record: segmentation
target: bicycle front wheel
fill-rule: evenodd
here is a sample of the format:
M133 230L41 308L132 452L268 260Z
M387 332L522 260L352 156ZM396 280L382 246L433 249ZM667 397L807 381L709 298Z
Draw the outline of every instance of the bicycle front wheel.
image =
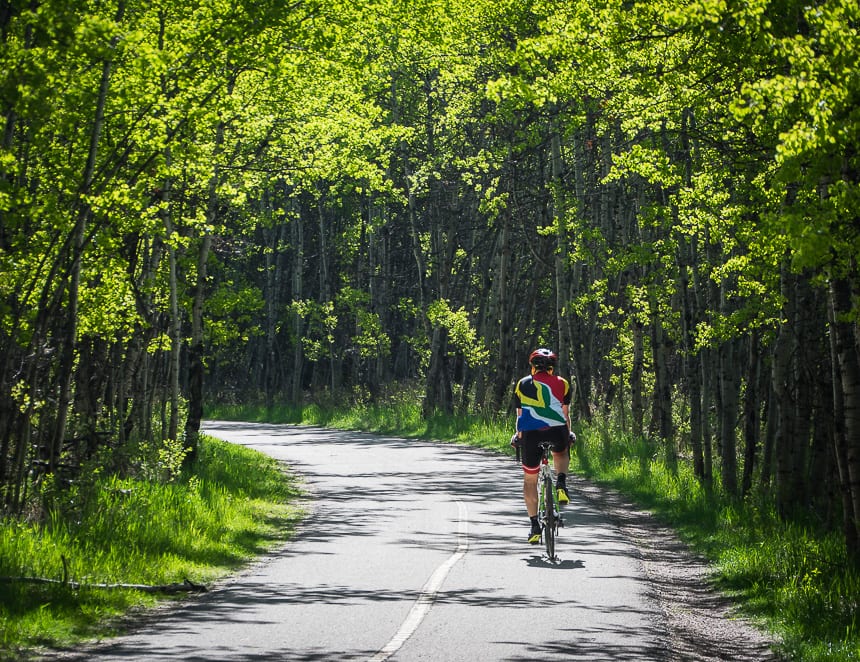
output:
M545 549L550 560L555 560L555 535L556 531L557 515L554 508L554 488L552 478L549 476L544 477L543 492L545 512L544 535Z

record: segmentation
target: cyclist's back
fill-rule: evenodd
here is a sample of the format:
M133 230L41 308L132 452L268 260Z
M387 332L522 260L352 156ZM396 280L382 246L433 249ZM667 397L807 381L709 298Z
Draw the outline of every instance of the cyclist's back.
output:
M569 448L571 441L569 410L571 391L569 381L554 374L557 357L551 350L540 348L531 353L529 357L531 373L518 381L514 391L514 403L517 411L516 434L522 455L522 465L524 473L524 496L531 526L528 542L537 543L540 539L540 528L537 518L537 479L541 458L540 442L545 441L552 443L554 466L556 472L559 503L567 503L569 499L566 487L566 475L570 462Z

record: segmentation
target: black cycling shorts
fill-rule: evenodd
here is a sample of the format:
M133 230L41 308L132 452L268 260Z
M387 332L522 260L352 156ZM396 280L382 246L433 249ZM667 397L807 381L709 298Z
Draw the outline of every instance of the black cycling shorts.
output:
M537 473L539 470L542 452L539 444L545 441L553 444L552 450L556 452L562 452L568 449L570 445L569 431L567 426L554 426L539 430L523 431L519 442L523 469L527 473Z

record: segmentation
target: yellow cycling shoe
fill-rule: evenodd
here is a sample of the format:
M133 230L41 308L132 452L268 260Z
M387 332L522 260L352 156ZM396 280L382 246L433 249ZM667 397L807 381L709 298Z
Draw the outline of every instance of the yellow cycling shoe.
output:
M557 489L557 495L558 501L560 505L568 504L570 501L569 496L567 490L565 486L558 486Z

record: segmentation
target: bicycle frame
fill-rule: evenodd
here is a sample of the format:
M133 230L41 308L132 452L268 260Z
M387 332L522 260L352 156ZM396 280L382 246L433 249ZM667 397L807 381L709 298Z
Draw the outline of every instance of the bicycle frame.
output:
M551 444L545 442L540 444L542 451L541 462L538 477L538 515L542 530L542 535L549 560L553 561L557 560L555 553L555 541L558 530L563 524L553 477L553 473L550 465L551 449Z

